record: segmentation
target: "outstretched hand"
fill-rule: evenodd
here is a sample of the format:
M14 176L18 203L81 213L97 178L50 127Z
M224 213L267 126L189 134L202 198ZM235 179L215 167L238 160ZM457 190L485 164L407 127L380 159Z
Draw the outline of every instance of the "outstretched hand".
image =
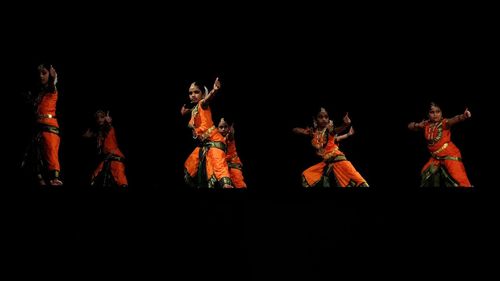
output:
M49 75L53 78L54 84L55 86L57 83L57 73L54 67L51 64L49 71Z
M184 115L190 111L190 109L186 108L186 104L185 103L182 107L180 113L181 111L181 115Z
M344 124L349 125L351 124L351 121L348 115L348 112L347 112L343 119Z
M355 132L352 126L351 127L347 134L348 136L352 136Z
M423 119L421 122L416 124L417 127L420 128L425 128L425 127L428 122L428 120Z
M221 86L221 82L219 81L219 77L217 77L214 83L213 88L216 92L217 91L219 90Z
M106 114L105 118L104 116L105 122L108 122L106 123L111 124L112 120L111 116L109 115L109 111L107 111Z
M314 129L310 127L307 127L305 130L306 134L310 135L308 136L313 136L314 134Z
M463 115L464 115L465 118L470 118L471 116L471 112L467 109L469 108L466 108Z
M89 138L93 136L93 133L91 129L89 128L82 136L86 138Z
M230 127L229 129L229 133L234 135L234 122L233 122Z

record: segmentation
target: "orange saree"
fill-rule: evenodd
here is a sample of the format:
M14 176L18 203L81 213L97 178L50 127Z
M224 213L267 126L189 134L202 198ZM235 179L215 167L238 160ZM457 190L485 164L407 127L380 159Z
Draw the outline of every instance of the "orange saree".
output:
M39 134L38 138L42 157L51 178L55 178L59 177L60 166L58 154L60 142L58 122L56 118L56 106L58 98L58 92L56 91L49 93L44 93L40 94L36 113L38 129L39 129Z
M431 157L421 170L421 186L444 186L467 187L471 187L461 158L461 154L459 150L451 141L451 133L448 124L448 119L444 119L437 123L427 123L424 128L425 137Z
M203 108L201 100L191 111L191 118L188 125L193 131L193 138L197 139L198 145L184 163L185 173L185 179L186 183L192 186L213 188L218 185L222 186L226 184L232 185L228 165L226 161L226 144L225 140L213 123L210 107Z
M98 147L100 151L100 156L103 158L98 165L92 175L92 184L93 186L99 176L102 176L103 180L102 186L109 186L111 177L118 186L123 187L128 186L128 181L125 172L124 157L123 153L119 149L114 128L111 125L108 132L101 132L97 137Z
M237 153L235 141L234 139L229 139L228 137L227 142L227 151L226 160L228 164L230 176L235 188L247 188L243 175L242 170L243 165Z
M326 130L315 130L313 135L312 144L317 150L317 154L323 158L323 161L305 170L302 174L303 186L307 188L314 187L330 187L330 182L333 180L336 186L343 188L353 186L368 186L366 181L356 170L352 164L339 149L334 136L328 133Z

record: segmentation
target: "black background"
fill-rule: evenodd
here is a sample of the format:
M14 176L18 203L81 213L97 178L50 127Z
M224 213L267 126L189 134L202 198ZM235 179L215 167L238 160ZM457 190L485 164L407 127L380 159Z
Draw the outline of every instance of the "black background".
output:
M6 47L3 79L8 134L5 155L6 189L15 193L6 197L7 244L12 245L19 261L36 263L49 255L83 272L103 267L110 272L128 272L140 266L171 276L178 274L251 277L257 280L274 276L290 276L310 280L350 267L385 272L394 267L426 271L434 266L443 269L442 263L483 262L482 251L494 244L491 220L495 208L484 195L491 190L482 173L483 139L478 136L485 123L483 96L487 91L489 52L488 22L457 16L460 20L427 15L413 17L372 14L338 18L341 11L296 8L290 11L267 7L237 8L225 17L199 6L180 15L173 11L131 6L106 8L77 15L77 7L53 17L46 14L26 14L9 23L17 27L4 36ZM202 80L210 89L218 76L223 86L211 105L214 121L222 117L234 121L239 155L243 162L248 191L199 192L187 189L183 183L183 163L193 148L187 118L179 116L180 107L188 101L187 89L193 80ZM29 137L30 112L20 95L36 78L36 66L41 62L51 62L58 70L60 98L58 112L62 133L60 154L65 187L54 192L28 186L18 166ZM300 172L317 161L308 140L290 133L293 127L311 125L313 115L324 106L337 126L348 111L357 134L341 143L341 149L372 187L360 192L337 190L306 192L300 188ZM408 131L406 124L425 118L430 100L441 104L445 118L460 114L468 107L473 117L451 129L453 142L460 147L473 192L419 189L419 171L428 159L423 134ZM92 113L98 108L110 109L120 146L126 157L130 189L125 191L98 191L87 186L94 153L92 145L80 136L93 122ZM27 24L24 18L40 18Z

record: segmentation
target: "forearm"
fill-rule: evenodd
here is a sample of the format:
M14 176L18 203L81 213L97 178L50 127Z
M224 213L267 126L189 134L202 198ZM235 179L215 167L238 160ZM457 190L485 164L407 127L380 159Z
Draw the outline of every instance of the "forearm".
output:
M208 102L212 99L213 99L213 98L218 91L214 89L212 89L205 97L203 100L203 104L207 103Z
M449 119L448 120L448 126L452 126L463 121L467 118L465 114L460 114L458 115L457 115Z
M408 124L408 129L412 130L413 131L417 131L421 128L419 126L418 128L418 123L414 122L412 122Z
M336 137L336 140L339 141L346 139L349 137L349 134L343 134L341 135Z
M293 130L292 130L295 134L304 135L309 135L309 130L302 128L293 128Z
M419 123L416 122L412 122L408 124L408 129L412 130L413 131L418 131L424 128L425 127L425 123L424 121Z

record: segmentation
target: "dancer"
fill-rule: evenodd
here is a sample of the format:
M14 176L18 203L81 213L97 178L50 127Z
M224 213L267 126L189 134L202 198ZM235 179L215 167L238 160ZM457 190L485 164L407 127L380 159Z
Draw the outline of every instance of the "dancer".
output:
M452 187L463 187L468 188L472 187L467 176L462 160L460 150L451 141L451 136L450 127L471 117L470 111L466 108L464 113L449 119L443 118L441 109L436 103L432 102L428 114L429 119L418 123L414 122L409 123L408 127L410 130L417 131L423 130L425 138L427 142L427 146L431 156L429 160L424 166L421 171L421 187L437 187L441 186Z
M118 146L114 127L112 125L112 119L109 114L109 111L98 110L94 115L95 116L96 126L94 129L88 129L83 136L87 138L95 138L97 142L97 150L99 159L99 163L92 175L91 182L91 186L111 187L116 186L124 188L128 187L128 183L126 175L124 162L125 158Z
M235 188L247 188L243 175L242 170L243 165L237 153L234 135L234 123L232 123L230 127L223 117L221 119L218 125L219 131L226 140L227 148L226 160L228 164L230 176Z
M343 118L344 124L338 128L334 127L333 123L329 118L327 111L323 108L321 108L315 119L313 128L294 128L293 132L297 134L304 135L312 138L312 145L316 150L316 154L323 159L321 162L305 170L302 174L302 178L303 186L307 188L314 187L330 187L333 181L335 186L344 188L353 186L368 187L366 180L359 174L351 163L339 149L338 145L338 141L345 139L355 133L351 126L349 133L336 137L335 135L345 130L352 123L347 113Z
M227 149L225 140L213 123L209 102L219 90L222 85L217 77L214 83L212 91L208 92L208 89L198 82L193 82L189 88L189 97L194 106L192 109L187 109L185 105L181 108L181 114L184 115L190 112L191 116L188 127L192 129L193 137L197 143L197 146L184 163L185 173L185 180L188 185L200 188L213 188L217 187L228 188L233 188L233 184L231 180L226 159L226 153Z
M31 143L26 151L24 159L21 166L32 168L39 186L61 186L63 183L60 178L59 148L60 144L60 134L58 121L56 117L56 108L58 97L58 91L56 87L58 80L57 72L53 66L48 64L42 64L38 66L39 80L38 88L33 96L30 92L28 97L34 108L35 118L35 128Z

